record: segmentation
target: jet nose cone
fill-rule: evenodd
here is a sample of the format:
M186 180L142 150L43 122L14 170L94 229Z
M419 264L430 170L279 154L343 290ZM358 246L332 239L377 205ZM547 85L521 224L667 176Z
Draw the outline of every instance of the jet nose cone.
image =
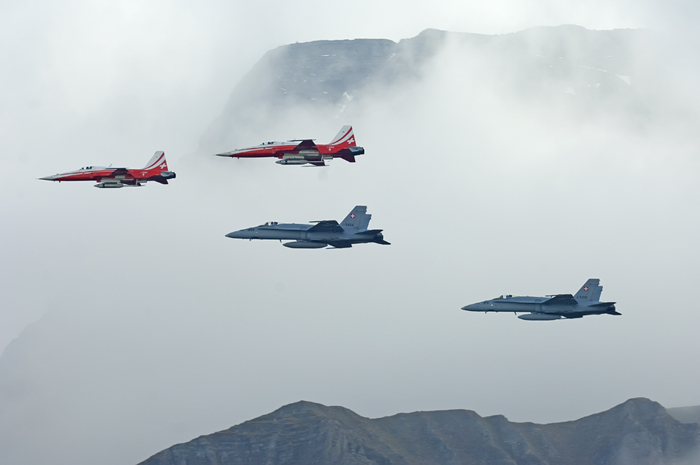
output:
M48 180L53 181L55 178L55 176L44 176L46 177L37 178L40 180Z
M227 234L226 233L226 237L231 238L245 239L249 239L252 238L253 234L251 231L245 230L241 230L237 231L234 231Z
M478 311L479 309L479 304L470 304L468 305L464 305L466 306L462 307L462 310L469 311Z

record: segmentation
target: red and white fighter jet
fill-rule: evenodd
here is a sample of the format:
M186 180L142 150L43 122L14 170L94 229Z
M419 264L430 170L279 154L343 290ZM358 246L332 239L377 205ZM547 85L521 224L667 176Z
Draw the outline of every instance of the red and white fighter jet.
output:
M364 148L356 146L352 127L348 125L342 127L340 131L329 144L315 144L312 139L294 140L283 142L267 142L253 147L245 148L217 154L217 156L236 158L256 158L271 157L278 158L277 164L286 165L301 165L310 164L316 166L325 166L325 160L336 158L341 158L351 163L355 163L355 157L364 153Z
M168 179L173 179L177 175L173 172L168 170L164 152L158 150L145 167L141 169L135 169L91 166L83 167L78 170L39 178L43 180L56 181L60 182L67 181L97 181L94 187L101 188L110 188L137 187L149 181L155 181L162 184L168 184Z

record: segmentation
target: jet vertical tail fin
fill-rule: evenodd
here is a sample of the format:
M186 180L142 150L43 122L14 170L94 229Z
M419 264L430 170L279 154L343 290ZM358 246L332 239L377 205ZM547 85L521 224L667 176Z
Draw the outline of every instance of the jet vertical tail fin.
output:
M347 125L342 127L340 131L328 145L332 147L332 151L335 153L334 157L340 158L351 163L356 162L355 157L365 153L363 147L357 147L352 126Z
M177 175L173 172L169 171L165 155L163 151L157 151L145 167L144 170L148 171L147 180L155 181L162 184L168 184L168 179L174 179Z
M365 214L359 226L359 229L363 231L367 230L371 219L372 214Z
M579 302L598 302L603 289L599 284L600 279L594 279L592 278L587 280L580 290L575 294L574 299Z
M331 145L345 147L349 147L356 146L355 139L352 126L346 125L341 128L341 129L331 142L328 144Z
M345 218L340 225L345 229L353 229L357 230L366 229L370 219L371 215L366 214L367 206L356 206Z
M157 151L143 169L146 170L153 170L157 169L160 171L168 171L167 162L165 158L165 155L163 151Z

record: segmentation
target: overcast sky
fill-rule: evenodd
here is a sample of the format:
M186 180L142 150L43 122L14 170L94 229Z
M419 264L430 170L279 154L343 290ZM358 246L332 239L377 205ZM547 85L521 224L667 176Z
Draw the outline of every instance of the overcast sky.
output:
M338 161L324 170L277 166L269 160L244 163L197 154L200 137L222 110L234 86L267 50L289 43L322 39L409 38L428 28L496 34L542 25L577 24L593 29L649 27L661 31L693 51L698 8L693 2L569 1L432 2L346 1L3 2L0 6L0 214L3 240L0 246L0 404L0 463L135 463L168 446L236 424L300 399L348 407L369 417L419 410L465 408L486 416L501 413L516 421L563 421L604 410L631 397L646 396L667 406L700 405L697 365L699 316L693 294L699 273L698 140L676 118L635 133L612 118L581 125L563 115L488 92L490 77L444 58L416 87L401 90L368 108L354 121L318 121L311 116L290 122L295 130L324 141L349 122L367 153L354 166ZM355 204L365 204L392 246L365 245L346 250L289 250L276 243L235 241L223 237L227 232L271 220L300 222L344 217ZM504 293L536 295L575 292L588 277L601 277L604 300L616 300L623 316L543 323L524 322L511 315L466 314L459 307ZM94 163L142 167L156 150L164 150L177 177L170 185L105 191L83 184L54 184L36 178ZM685 101L690 119L698 116L695 67L687 64L665 72L671 98ZM260 127L249 143L303 134L268 134Z

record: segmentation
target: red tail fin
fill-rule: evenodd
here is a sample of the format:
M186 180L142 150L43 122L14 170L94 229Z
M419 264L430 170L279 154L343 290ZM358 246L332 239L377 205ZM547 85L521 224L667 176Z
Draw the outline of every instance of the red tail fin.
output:
M168 171L167 161L166 161L164 151L157 151L147 164L143 170L153 170L164 171Z
M343 126L339 132L329 144L330 145L338 146L342 148L347 147L356 146L356 144L352 126L348 125Z

